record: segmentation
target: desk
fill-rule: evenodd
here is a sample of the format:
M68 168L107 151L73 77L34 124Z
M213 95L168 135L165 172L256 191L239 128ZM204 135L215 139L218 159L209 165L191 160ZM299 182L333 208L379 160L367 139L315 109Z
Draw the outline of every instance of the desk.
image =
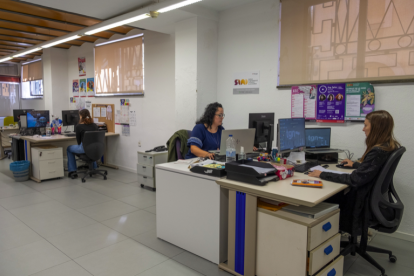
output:
M157 237L173 244L210 261L217 264L227 259L227 219L228 193L227 189L223 189L215 182L221 178L198 174L189 171L188 164L186 164L172 162L163 164L156 165L157 205L156 204L157 220Z
M294 178L289 178L275 182L271 182L264 186L257 186L226 179L220 179L216 181L222 188L229 190L229 204L228 208L229 212L228 219L228 254L227 263L221 263L218 267L234 275L240 275L235 270L235 253L236 247L235 243L236 231L236 211L239 212L236 205L236 198L241 192L245 197L245 207L243 211L245 215L244 275L247 276L252 276L256 275L256 259L257 237L257 220L258 216L257 199L258 197L270 199L296 205L300 205L312 207L341 191L349 187L346 185L323 180L324 187L321 189L302 187L295 187L290 184L292 179L317 179L308 176L302 173L295 173ZM349 172L349 170L341 169L331 165L329 169L338 171ZM285 248L280 248L280 250L285 250Z
M13 133L19 132L19 128L1 127L0 130L0 161L8 156L4 155L4 148L12 147L9 141L12 138L9 138L9 136L12 132Z
M72 145L76 143L76 137L69 137L62 135L56 134L49 137L44 137L22 136L19 139L24 140L25 148L25 159L32 162L31 153L31 147L33 147L47 144L52 145L63 147L63 154L65 154L67 146ZM111 133L107 132L109 133L105 133L105 147L104 162L101 164L104 166L113 168L118 169L118 167L114 165L109 164L106 162L107 150L107 141L108 137L119 136L119 133ZM34 178L30 170L30 178L35 181L40 183L41 180Z

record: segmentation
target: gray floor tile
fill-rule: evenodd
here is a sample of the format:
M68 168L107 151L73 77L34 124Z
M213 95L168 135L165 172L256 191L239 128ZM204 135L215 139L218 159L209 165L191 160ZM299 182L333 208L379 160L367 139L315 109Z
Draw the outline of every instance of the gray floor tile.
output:
M23 182L24 185L38 191L43 191L58 188L70 186L74 186L80 183L75 180L73 180L69 178L63 178L61 179L56 179L43 181L39 183L33 181L29 181Z
M142 189L141 193L140 193L130 196L118 199L121 201L136 207L140 209L147 208L156 205L156 195L154 192Z
M186 251L178 255L173 258L172 259L206 276L230 276L231 274L219 269L217 264L215 264L211 262L193 254L189 252Z
M168 258L159 253L148 248L130 239L126 240L92 253L76 259L74 260L84 268L95 276L135 276L167 260Z
M156 228L156 216L146 211L140 210L135 212L131 213L118 217L108 220L101 222L105 225L129 237L133 237L145 232Z
M64 263L45 270L31 275L32 276L92 276L92 274L91 274L73 261L69 261L69 262Z
M136 236L133 239L158 252L170 258L171 258L183 252L184 252L184 250L176 246L161 239L157 238L156 233L156 229L152 229L154 230L151 230Z
M34 231L24 224L25 223L20 222L20 223L12 225L8 227L2 227L0 230L0 251L4 251L35 242L44 239Z
M4 198L0 199L0 205L8 210L22 207L30 205L44 202L53 200L51 198L39 192L32 192L34 193L29 193L12 197Z
M47 216L53 214L58 214L66 212L71 211L72 209L56 201L53 200L45 202L22 207L10 210L10 212L21 220L26 221L36 219Z
M168 260L142 273L138 274L138 276L166 276L164 275L173 276L201 276L204 274L201 274L177 262L172 260Z
M101 180L88 181L80 185L83 187L105 195L115 199L117 199L125 197L139 193L141 190L140 188L136 187L110 179L106 180L107 181Z
M401 265L397 263L392 263L387 260L386 261L380 260L373 254L369 254L385 269L387 276L410 276L414 275L414 269ZM360 276L375 276L380 275L380 271L373 266L364 259L360 257L351 267L348 272L356 274Z
M143 209L154 214L156 214L156 205Z
M21 222L18 218L8 211L0 211L0 231L5 228L13 226L13 225L20 224Z
M68 261L70 260L69 258L45 240L41 240L36 242L12 249L0 252L0 275L9 276L24 276L33 274Z
M344 272L347 272L349 269L355 262L359 257L359 256L357 253L356 256L349 255L345 256L344 261Z
M132 183L137 181L137 174L120 170L116 170L118 171L108 172L108 178L124 183Z
M77 210L89 217L93 218L94 220L101 221L107 220L115 217L130 213L138 210L139 209L130 205L116 200L105 202Z
M349 272L348 272L343 275L345 276L357 276L359 275Z
M35 192L36 191L18 182L16 182L9 185L8 184L0 186L0 198L4 198L11 197L24 194L31 193Z

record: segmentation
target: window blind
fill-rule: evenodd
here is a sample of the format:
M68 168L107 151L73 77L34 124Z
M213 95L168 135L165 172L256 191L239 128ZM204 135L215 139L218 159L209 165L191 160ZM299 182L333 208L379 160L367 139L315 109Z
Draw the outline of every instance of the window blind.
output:
M35 62L23 65L22 68L22 81L24 82L38 80L42 80L43 78L43 72L42 61L37 61L39 62Z

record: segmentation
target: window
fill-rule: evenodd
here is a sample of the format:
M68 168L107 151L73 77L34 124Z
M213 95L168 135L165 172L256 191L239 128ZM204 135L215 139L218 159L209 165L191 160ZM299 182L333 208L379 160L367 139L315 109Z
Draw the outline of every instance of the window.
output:
M279 75L278 86L341 82L370 81L368 82L401 81L408 80L414 78L414 0L343 0L329 1L307 0L281 0Z
M0 117L12 116L11 115L13 114L13 109L18 109L19 107L18 92L19 94L19 83L15 82L4 82L0 80Z
M43 98L43 72L42 61L36 61L22 65L22 99L28 99Z
M144 92L144 51L143 34L129 38L113 41L96 45L95 50L95 80L96 96L134 95L142 95Z

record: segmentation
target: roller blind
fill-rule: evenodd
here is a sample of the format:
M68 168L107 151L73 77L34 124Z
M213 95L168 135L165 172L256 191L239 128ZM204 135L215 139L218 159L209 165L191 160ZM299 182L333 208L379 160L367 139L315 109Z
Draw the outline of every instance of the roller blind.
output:
M123 94L144 94L144 88L143 43L143 37L139 37L95 47L95 82L96 94L97 96Z
M42 80L43 78L43 72L42 61L37 61L39 62L35 62L23 65L22 68L22 81L24 82L38 80Z
M357 81L384 82L407 80L414 78L414 0L343 0L329 1L307 0L281 0L280 37L279 86L337 82L353 82Z

